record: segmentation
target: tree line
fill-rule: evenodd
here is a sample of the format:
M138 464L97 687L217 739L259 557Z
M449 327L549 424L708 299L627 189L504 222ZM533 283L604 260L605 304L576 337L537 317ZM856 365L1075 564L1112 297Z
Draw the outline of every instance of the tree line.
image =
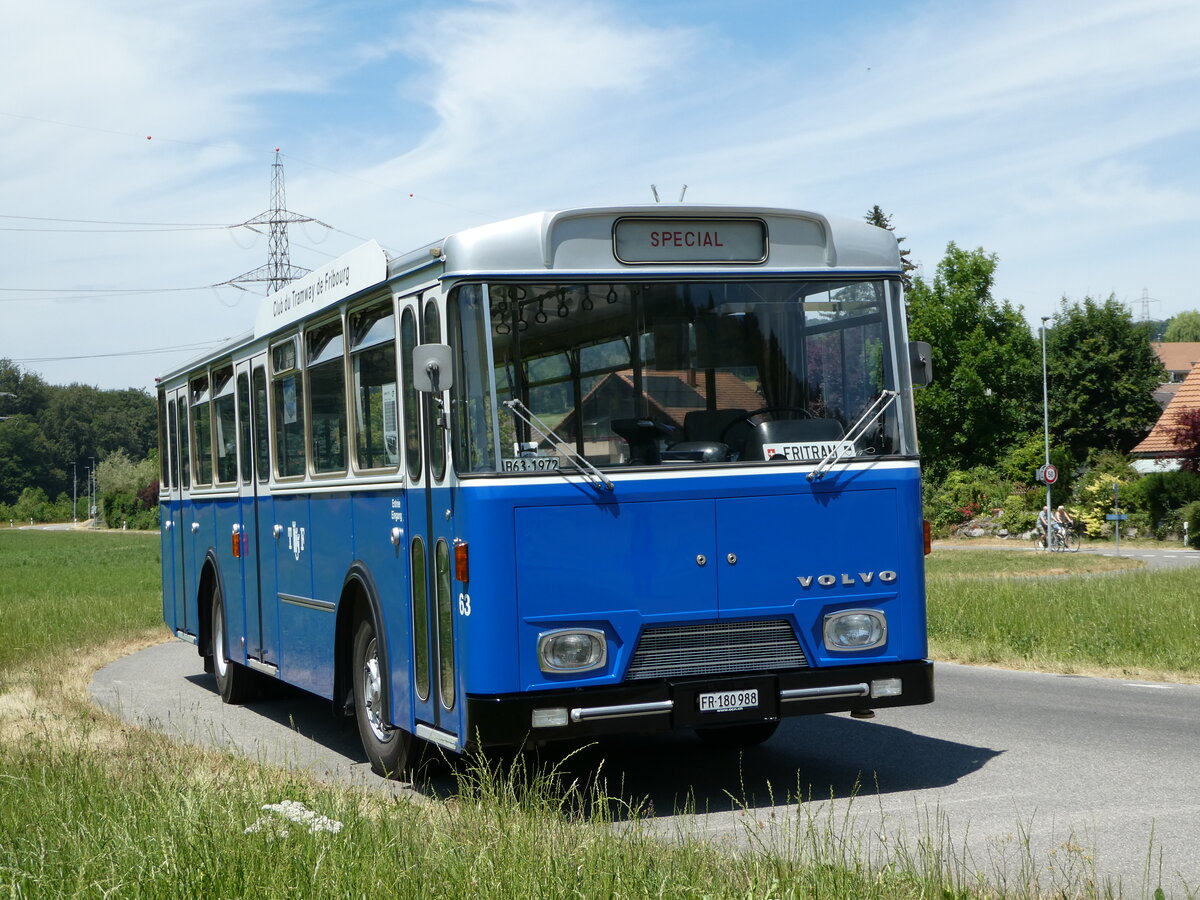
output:
M87 518L88 483L94 466L99 497L115 492L137 494L153 487L154 520L148 527L157 526L157 415L154 397L139 389L105 390L83 384L51 385L7 359L0 359L0 515L4 520L70 521L73 495L83 499L78 505L79 519ZM115 496L107 505L115 506Z

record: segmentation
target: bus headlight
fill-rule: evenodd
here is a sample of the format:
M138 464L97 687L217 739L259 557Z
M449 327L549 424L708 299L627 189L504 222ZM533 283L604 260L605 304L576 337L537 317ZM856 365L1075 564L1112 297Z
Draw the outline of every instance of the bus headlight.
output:
M603 631L591 629L564 629L540 634L538 642L538 657L541 670L550 673L577 672L600 668L606 664L607 654L607 643Z
M832 651L854 651L875 648L885 643L887 635L886 617L882 611L861 609L841 611L827 615L824 621L824 641L826 648Z

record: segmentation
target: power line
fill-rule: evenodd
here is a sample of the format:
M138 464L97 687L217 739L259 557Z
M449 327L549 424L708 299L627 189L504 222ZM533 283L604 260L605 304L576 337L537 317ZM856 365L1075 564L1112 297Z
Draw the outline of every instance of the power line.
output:
M164 293L175 293L213 290L225 286L220 283L198 287L154 288L132 289L125 288L111 289L34 288L8 288L0 287L0 292L23 293L46 293L52 296L22 297L0 297L0 303L27 302L62 302L92 300L108 300Z
M209 342L168 347L96 354L24 358L11 358L11 362L23 364L79 360L148 355L177 352L189 350L202 350L211 348L219 345L221 341Z
M204 228L220 228L239 227L234 225L214 223L173 223L151 222L138 222L101 220L30 216L10 214L0 214L0 218L7 219L14 219L26 221L55 222L77 224L88 224L136 226L181 227Z

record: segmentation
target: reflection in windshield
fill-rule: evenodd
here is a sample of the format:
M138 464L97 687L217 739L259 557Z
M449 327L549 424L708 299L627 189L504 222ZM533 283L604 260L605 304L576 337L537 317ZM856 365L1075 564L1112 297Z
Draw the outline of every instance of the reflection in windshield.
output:
M481 346L480 337L467 334L471 327L490 328L499 423L499 462L492 453L473 453L464 471L542 471L546 464L517 461L556 457L552 442L541 439L502 405L506 400L518 400L597 466L676 465L707 463L817 462L836 448L840 457L912 452L908 428L900 428L898 404L846 447L846 431L885 389L896 389L893 356L889 350L887 305L899 296L882 281L840 281L577 284L499 284L458 288L480 305L477 316L461 315L461 346ZM457 436L462 446L495 446L495 435L474 433L488 427L489 418L462 414L454 422L470 433ZM452 401L470 404L463 393Z

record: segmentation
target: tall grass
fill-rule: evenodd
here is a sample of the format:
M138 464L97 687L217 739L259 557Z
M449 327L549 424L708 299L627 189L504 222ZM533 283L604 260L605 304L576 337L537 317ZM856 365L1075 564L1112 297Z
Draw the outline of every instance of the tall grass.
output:
M963 571L970 568L972 551L942 551L952 556L944 565L932 557L927 585L931 652L935 657L1061 671L1097 671L1117 675L1138 674L1180 680L1196 680L1200 675L1200 644L1195 637L1200 631L1200 572L1192 568L1156 571L1142 569L1080 577L972 577ZM1064 554L1008 554L1009 565L1028 560L1031 566L1088 565L1088 557ZM993 564L987 555L976 561L978 569L991 572Z

